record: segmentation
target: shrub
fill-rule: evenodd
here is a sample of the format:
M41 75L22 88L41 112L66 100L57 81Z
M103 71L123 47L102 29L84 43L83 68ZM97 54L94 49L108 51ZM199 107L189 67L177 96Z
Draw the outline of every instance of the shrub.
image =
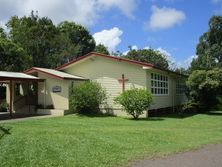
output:
M182 105L182 108L180 113L193 113L197 112L197 111L199 104L191 101L188 101L188 102Z
M151 104L152 100L152 96L150 92L149 92L145 89L140 89L136 88L134 89L128 90L124 92L114 99L114 101L118 104L122 105L124 109L128 114L132 115L134 119L138 119L139 115L143 114L143 111L148 111L149 108Z
M0 105L0 112L7 112L8 108L8 104L5 102L1 102Z
M72 88L70 99L70 110L81 114L95 114L100 112L99 106L105 102L106 98L106 94L105 90L101 87L101 85L95 82L86 82Z
M222 111L222 96L218 96L217 99L218 102L217 107L218 110Z

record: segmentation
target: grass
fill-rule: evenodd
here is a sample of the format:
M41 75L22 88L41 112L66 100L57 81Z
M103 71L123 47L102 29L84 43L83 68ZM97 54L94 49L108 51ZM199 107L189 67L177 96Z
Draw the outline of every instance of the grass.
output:
M148 119L143 119L136 121L121 117L88 117L73 115L61 117L41 119L35 119L11 123L0 123L0 162L1 166L88 166L108 166L126 166L130 160L134 160L146 156L161 156L172 153L194 149L206 144L222 142L222 115L219 114L208 115L197 115L181 119L176 117L165 117Z

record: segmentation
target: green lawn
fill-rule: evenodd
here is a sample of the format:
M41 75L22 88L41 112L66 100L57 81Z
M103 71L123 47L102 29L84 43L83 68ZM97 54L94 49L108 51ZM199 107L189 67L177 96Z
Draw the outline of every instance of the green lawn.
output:
M61 117L41 119L34 119L26 121L10 123L0 123L0 162L1 166L50 166L91 166L95 167L102 166L127 166L129 161L146 156L160 156L171 153L193 149L205 144L222 142L222 115L204 115L202 114L182 119L176 118L170 118L164 117L156 119L134 121L126 118L116 117L84 117L72 115ZM10 129L8 133L6 129Z

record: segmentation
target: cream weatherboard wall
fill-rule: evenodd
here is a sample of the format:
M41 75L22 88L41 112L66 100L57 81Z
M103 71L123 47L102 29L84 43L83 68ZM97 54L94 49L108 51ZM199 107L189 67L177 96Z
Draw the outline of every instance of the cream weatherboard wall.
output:
M63 110L68 110L69 108L69 89L71 81L67 80L61 80L57 78L54 78L49 75L44 74L39 72L38 75L39 78L44 79L45 79L45 82L40 82L38 85L38 104L45 105L45 106L54 105L55 110L56 109ZM61 86L61 92L57 92L55 94L52 90L52 88L55 86Z
M176 96L175 86L176 80L175 82L176 75L171 75L168 73L163 71L150 69L146 70L140 66L134 65L124 62L119 61L115 61L102 57L95 57L97 56L84 60L72 65L63 71L74 75L78 75L98 82L106 89L108 96L108 105L115 110L117 109L121 109L121 107L117 105L113 102L114 97L118 96L122 91L122 83L117 80L121 78L122 73L126 76L124 77L130 80L126 82L125 87L126 90L132 88L147 88L150 92L151 88L151 82L150 77L152 72L153 72L165 75L169 78L169 95L153 95L154 100L151 109L171 107L180 103L178 101L182 102L181 97L185 98L181 95L179 100L178 100Z
M168 89L169 91L167 95L153 95L153 103L151 107L151 109L156 109L161 108L172 107L173 105L173 100L174 92L173 85L174 81L173 83L173 78L168 74L165 72L154 70L147 70L147 88L150 92L151 90L151 73L159 74L164 75L168 77Z
M147 70L147 89L151 91L151 73L160 74L168 77L168 91L169 91L167 95L153 95L153 103L151 107L151 109L155 109L162 108L170 107L179 105L183 104L188 101L187 100L185 93L181 94L176 94L176 81L179 80L183 79L184 81L184 77L171 73L159 70L149 69L151 70Z
M125 82L125 89L136 88L146 88L146 71L141 68L141 66L130 65L130 64L122 62L114 61L106 58L100 57L93 57L91 58L83 61L70 67L65 70L64 71L70 74L77 75L99 82L106 90L108 95L108 105L114 109L120 109L120 106L114 104L113 99L115 97L121 93L122 91L122 83L117 80L121 78L123 73L126 76L124 77L129 79L129 81Z

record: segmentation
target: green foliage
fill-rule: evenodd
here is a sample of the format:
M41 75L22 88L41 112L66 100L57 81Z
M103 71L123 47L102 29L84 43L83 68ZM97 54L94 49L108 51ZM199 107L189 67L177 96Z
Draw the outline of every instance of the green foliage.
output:
M176 68L174 71L180 74L187 75L191 72L189 70L182 67L180 68Z
M217 106L217 110L222 111L222 96L218 96L217 99L218 103Z
M164 55L158 51L157 51L153 49L141 49L139 50L130 50L124 58L126 58L134 60L143 62L148 63L154 64L154 65L165 69L169 69L169 63L165 55Z
M0 102L0 112L7 112L8 108L8 104L4 101L5 102Z
M211 108L215 106L217 102L216 97L217 99L217 96L222 94L222 69L214 69L212 70L199 70L193 71L191 75L189 77L187 83L187 85L190 91L189 93L189 97L192 102L195 102L200 104L200 108L210 109Z
M0 29L0 38L6 39L7 37L7 36L3 28L1 26Z
M222 66L222 16L214 16L210 19L209 24L209 30L202 35L199 40L199 42L196 48L197 59L194 59L191 64L191 70L207 69L211 69L217 67L221 68Z
M110 54L107 48L107 46L106 48L103 44L99 44L98 46L97 44L94 50L94 52L100 53L108 55Z
M86 54L93 51L95 48L95 43L94 39L87 29L84 27L73 22L63 21L65 22L61 22L58 26L58 31L59 29L60 34L66 38L66 43L68 40L68 43L64 49L67 50L66 53L67 59L69 60L75 58L77 58Z
M199 104L191 101L188 101L188 102L182 105L182 107L181 112L184 113L193 113L197 112Z
M7 39L1 39L0 37L0 70L3 71L22 71L28 68L30 65L32 61L31 57L27 55L23 48L22 48L18 45Z
M80 25L76 24L72 22L65 21L56 26L53 24L52 20L46 17L40 17L32 11L30 16L26 16L22 17L15 16L11 17L6 26L9 28L9 39L16 44L23 48L27 55L31 57L32 62L29 67L34 66L52 68L69 61L74 58L81 56L94 50L95 46L95 42L92 36L86 28ZM0 28L0 35L3 36L4 34Z
M57 47L55 41L58 34L58 33L57 29L55 25L53 25L52 21L46 17L44 17L40 18L37 14L35 15L33 11L30 16L26 16L19 18L18 16L14 16L8 21L7 25L10 31L9 34L10 39L21 47L25 50L27 54L31 56L33 63L29 65L31 66L48 67L52 67L52 63L54 59L53 55L57 52Z
M134 119L138 119L139 115L143 114L144 111L148 111L148 110L150 106L152 101L152 97L150 92L149 92L145 89L140 89L137 88L133 89L125 91L113 100L117 103L123 106L124 110L129 114L133 116Z
M106 99L106 91L102 88L100 84L95 82L86 82L79 85L75 86L71 92L70 101L70 107L72 111L82 114L95 114L100 112L100 108L99 110L100 105L104 103Z

